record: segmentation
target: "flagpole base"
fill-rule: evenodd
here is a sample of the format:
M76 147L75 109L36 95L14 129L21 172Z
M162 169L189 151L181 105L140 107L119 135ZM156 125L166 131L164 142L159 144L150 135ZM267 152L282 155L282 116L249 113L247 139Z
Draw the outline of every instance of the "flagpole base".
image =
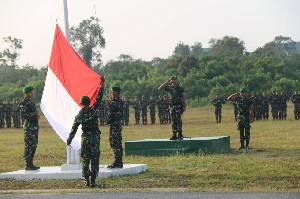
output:
M61 166L61 170L81 170L82 169L82 165L80 164L64 164L62 165Z

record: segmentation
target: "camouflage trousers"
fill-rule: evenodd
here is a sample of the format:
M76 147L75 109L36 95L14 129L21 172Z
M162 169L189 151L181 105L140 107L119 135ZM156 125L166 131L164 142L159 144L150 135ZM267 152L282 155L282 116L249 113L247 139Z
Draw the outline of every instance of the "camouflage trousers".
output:
M19 128L20 128L21 124L20 115L16 114L13 114L13 121L14 127Z
M142 123L145 124L147 123L147 109L141 109L142 115L141 113L142 117Z
M242 142L245 141L243 140L250 141L250 129L251 127L249 117L246 117L240 116L238 124L238 128L240 132L240 141Z
M11 119L11 114L6 113L5 117L7 128L11 128L11 121L12 117Z
M0 114L0 128L4 128L4 115Z
M25 145L24 148L24 152L23 159L26 160L34 157L36 150L38 142L38 134L39 126L26 126L25 124L24 129L24 141Z
M97 176L99 171L99 167L100 149L100 134L96 134L98 135L94 135L82 136L81 143L81 156L83 160L82 161L82 175L83 177L87 177L91 175L95 175ZM91 165L91 170L89 167L90 163Z
M182 132L182 110L181 106L173 106L172 110L171 111L172 125L172 129L173 133L176 132Z
M135 109L135 120L139 122L140 120L140 110Z
M154 125L155 121L155 109L150 109L150 113L151 123L153 123Z
M120 158L122 158L123 154L122 139L122 126L119 124L112 125L111 123L110 128L109 139L110 145L113 151L115 159Z

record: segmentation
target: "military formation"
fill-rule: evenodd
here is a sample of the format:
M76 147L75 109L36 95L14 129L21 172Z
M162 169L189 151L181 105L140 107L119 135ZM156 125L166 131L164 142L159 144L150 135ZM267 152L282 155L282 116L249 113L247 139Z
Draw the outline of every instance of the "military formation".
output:
M6 100L4 101L0 99L0 128L13 128L11 127L17 128L21 128L22 125L20 111L20 107L19 105L20 101L16 98L12 100Z
M271 93L268 97L265 92L260 93L254 91L250 94L249 98L250 98L253 104L254 120L268 120L269 118L273 120L286 120L287 116L287 101L289 100L293 103L294 107L294 116L295 120L300 120L300 91L295 90L293 95L289 98L283 91L281 92L274 90L273 89ZM215 98L211 102L215 108L215 114L217 123L220 123L222 115L221 114L222 105L226 102L220 98L217 93ZM237 120L238 112L238 108L236 100L228 100L232 103L234 111L234 118L236 122Z

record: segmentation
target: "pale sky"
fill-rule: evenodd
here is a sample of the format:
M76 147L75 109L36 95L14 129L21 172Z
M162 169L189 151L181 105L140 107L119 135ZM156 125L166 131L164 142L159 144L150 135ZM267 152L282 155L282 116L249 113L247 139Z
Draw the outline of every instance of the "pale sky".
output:
M237 37L244 42L247 50L252 51L270 41L279 35L291 37L295 41L300 41L300 0L68 0L69 23L70 27L79 25L82 20L95 16L101 20L100 26L104 28L104 36L106 40L106 48L102 52L104 63L112 59L116 59L121 54L128 54L136 59L151 60L155 57L166 58L171 55L179 41L192 46L196 41L201 42L203 47L209 47L208 41L212 38L220 39L226 35ZM19 52L21 56L17 63L21 66L28 63L38 67L47 65L49 61L55 29L56 20L64 33L65 28L63 10L63 0L0 0L0 52L7 46L3 46L3 37L11 36L23 40L23 49Z

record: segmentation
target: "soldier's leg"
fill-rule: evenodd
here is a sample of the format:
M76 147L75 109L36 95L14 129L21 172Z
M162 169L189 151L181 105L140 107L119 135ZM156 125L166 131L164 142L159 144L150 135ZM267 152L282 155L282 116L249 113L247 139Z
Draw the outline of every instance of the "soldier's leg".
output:
M245 139L245 125L241 122L238 123L238 127L240 134L240 143L241 145L239 149L244 149L245 147L245 143L244 145Z
M82 165L82 175L86 180L86 186L89 186L89 177L91 173L90 172L89 166L91 158L91 149L89 144L91 144L85 139L87 138L83 138L82 143L81 149Z
M245 126L245 135L246 145L246 149L249 149L250 137L250 127L251 129L250 123L246 123Z
M24 149L24 153L23 157L26 163L25 171L26 170L36 170L40 168L40 167L33 165L33 160L37 146L38 142L38 129L35 127L26 127L24 130L24 135L25 133L24 140L24 144L25 142Z
M110 145L113 151L115 160L114 159L114 163L108 166L108 168L123 168L123 164L122 159L123 155L122 138L122 133L121 135L122 128L120 127L111 127L110 129L110 133L109 137Z
M169 139L172 140L177 140L178 136L177 138L177 132L176 117L176 113L174 109L171 110L171 116L172 114L171 118L172 116L172 134L173 134L171 138Z
M93 141L92 139L91 156L91 186L92 188L97 186L96 181L95 181L97 176L98 176L99 169L99 165L100 149L100 137L98 134Z

